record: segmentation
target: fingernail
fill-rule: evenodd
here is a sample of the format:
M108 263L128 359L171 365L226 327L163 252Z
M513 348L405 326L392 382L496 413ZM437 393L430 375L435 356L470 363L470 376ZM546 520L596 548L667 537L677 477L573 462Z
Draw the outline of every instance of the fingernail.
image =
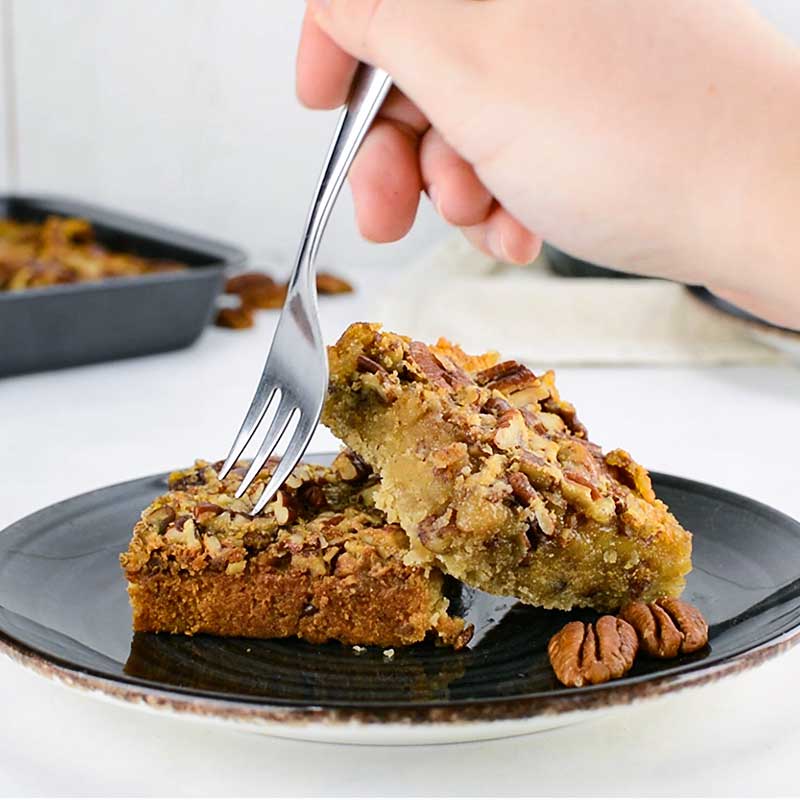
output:
M506 261L507 259L503 245L502 234L498 231L494 229L490 229L487 233L486 238L486 246L495 257L500 261Z

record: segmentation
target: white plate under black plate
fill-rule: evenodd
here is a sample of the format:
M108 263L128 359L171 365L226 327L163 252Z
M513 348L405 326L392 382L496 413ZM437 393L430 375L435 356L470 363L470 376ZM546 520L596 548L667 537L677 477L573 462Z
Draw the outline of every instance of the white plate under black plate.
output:
M684 597L701 609L710 622L710 647L697 655L666 663L639 659L629 677L608 685L571 690L558 687L545 652L548 638L570 618L595 616L543 611L500 598L465 591L455 602L477 629L470 647L460 653L426 644L398 650L391 661L377 647L360 654L337 643L317 647L297 640L266 641L131 633L130 611L118 558L142 509L166 487L164 475L139 479L78 496L27 517L0 534L0 649L41 673L87 691L146 708L192 716L284 736L342 742L417 743L488 738L547 729L635 701L710 680L753 665L793 643L800 633L800 525L781 513L739 495L684 479L654 474L655 489L694 536L694 565Z

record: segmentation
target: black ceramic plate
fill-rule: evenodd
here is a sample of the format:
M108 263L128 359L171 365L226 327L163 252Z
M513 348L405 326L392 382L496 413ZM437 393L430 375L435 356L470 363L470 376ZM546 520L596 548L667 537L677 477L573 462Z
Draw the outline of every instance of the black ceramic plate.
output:
M800 625L800 525L779 512L741 496L690 480L655 474L655 488L685 526L694 532L694 565L684 597L702 609L710 624L710 648L674 662L639 660L629 677L605 686L568 690L556 684L546 657L546 642L573 614L543 611L480 593L464 591L455 601L477 629L469 648L461 652L425 645L398 650L390 661L378 647L359 654L339 644L314 646L295 640L266 641L143 634L131 635L129 608L118 557L141 510L165 487L164 475L145 478L88 493L50 507L17 522L0 535L0 646L30 666L66 682L120 699L264 729L273 733L341 741L399 741L374 732L402 726L401 742L474 738L553 727L586 713L704 681L752 665L794 641Z

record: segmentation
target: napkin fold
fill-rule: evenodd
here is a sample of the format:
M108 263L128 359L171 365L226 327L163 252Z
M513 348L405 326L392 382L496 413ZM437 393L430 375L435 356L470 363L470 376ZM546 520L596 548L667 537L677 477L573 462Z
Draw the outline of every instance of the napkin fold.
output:
M735 318L729 318L693 297L684 286L666 281L640 279L568 278L552 273L544 255L529 267L506 266L474 250L460 237L446 240L406 269L383 292L378 316L387 328L430 342L442 336L460 344L467 352L499 351L503 356L538 365L671 365L768 363L782 360L782 355L767 345L752 339Z

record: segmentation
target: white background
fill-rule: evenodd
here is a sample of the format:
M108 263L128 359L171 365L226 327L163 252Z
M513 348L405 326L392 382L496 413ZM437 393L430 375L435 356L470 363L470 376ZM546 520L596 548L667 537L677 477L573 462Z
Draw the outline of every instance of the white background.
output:
M63 192L219 235L247 247L258 262L289 260L334 117L300 110L293 98L293 53L303 4L298 0L0 0L6 19L12 9L17 125L12 130L4 93L0 129L0 188L30 191ZM112 707L74 695L0 658L0 794L275 794L279 793L720 794L798 793L800 649L744 676L587 725L506 742L396 751L301 744L228 733ZM3 483L0 528L41 506L83 491L223 452L252 390L253 365L262 357L273 319L262 314L256 329L239 334L211 329L191 351L41 375L0 381L0 452ZM562 393L578 405L600 444L624 444L650 468L683 474L744 492L800 518L797 478L799 371L786 368L560 370ZM368 267L398 267L444 230L426 211L413 237L400 246L374 247L358 242L345 196L325 244L328 263L358 279L363 293L323 303L326 330L334 332L369 308ZM800 39L800 1L761 1L783 28ZM8 62L8 39L2 39L1 71ZM316 447L331 447L330 436L320 431ZM6 140L10 131L19 148L9 153ZM206 432L199 453L196 431Z
M30 192L61 192L215 234L244 246L259 264L290 261L337 114L306 111L296 102L294 91L294 56L304 4L301 0L41 0L0 0L12 9L18 146L6 170L18 176L17 187ZM401 245L379 247L362 242L356 234L349 195L345 192L325 239L323 258L332 264L400 263L443 230L426 204L414 234Z
M304 111L295 100L293 81L294 54L304 2L297 0L0 0L12 22L16 110L15 151L0 159L0 192L15 175L16 188L26 191L62 192L201 230L208 230L244 246L257 262L286 264L291 258L336 114ZM350 201L345 192L325 240L323 258L333 265L366 264L398 265L444 231L425 201L414 233L402 244L378 247L361 242L355 234ZM758 0L757 4L787 32L800 40L800 3L795 0ZM10 121L7 109L0 130L0 146Z

